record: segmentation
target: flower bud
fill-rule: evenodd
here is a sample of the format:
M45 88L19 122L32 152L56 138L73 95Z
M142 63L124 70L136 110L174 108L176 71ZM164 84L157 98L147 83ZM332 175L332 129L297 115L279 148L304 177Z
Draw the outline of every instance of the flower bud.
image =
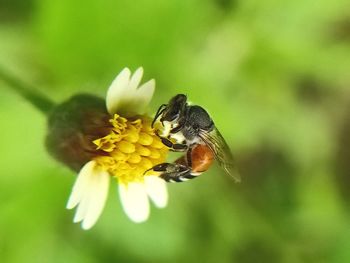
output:
M107 112L104 100L92 95L82 94L78 94L55 107L50 114L48 120L48 133L46 139L46 147L50 154L57 160L63 163L75 171L79 171L83 166L95 156L105 154L101 151L96 149L96 145L92 141L104 136L108 133L109 116Z

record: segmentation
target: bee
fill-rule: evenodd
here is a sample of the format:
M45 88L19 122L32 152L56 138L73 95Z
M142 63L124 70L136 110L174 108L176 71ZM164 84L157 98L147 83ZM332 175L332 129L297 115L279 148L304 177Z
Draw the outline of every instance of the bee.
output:
M152 122L152 126L164 145L165 145L171 150L177 152L185 152L185 154L173 163L162 163L153 167L146 172L152 170L156 172L161 172L160 177L169 182L181 182L198 177L201 174L209 169L215 159L228 175L229 175L237 182L241 181L235 165L230 149L209 115L206 110L197 105L190 105L187 101L187 96L183 94L179 94L170 99L169 104L162 104L159 108Z

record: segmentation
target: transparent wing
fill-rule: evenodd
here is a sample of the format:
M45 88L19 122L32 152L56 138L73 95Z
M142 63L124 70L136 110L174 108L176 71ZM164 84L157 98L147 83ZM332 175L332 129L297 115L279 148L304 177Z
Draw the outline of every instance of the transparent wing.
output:
M218 162L220 166L224 169L226 173L232 177L236 182L240 182L241 178L234 162L234 159L229 147L220 133L215 127L214 130L210 131L210 132L202 130L199 135L206 145L214 152L215 158Z

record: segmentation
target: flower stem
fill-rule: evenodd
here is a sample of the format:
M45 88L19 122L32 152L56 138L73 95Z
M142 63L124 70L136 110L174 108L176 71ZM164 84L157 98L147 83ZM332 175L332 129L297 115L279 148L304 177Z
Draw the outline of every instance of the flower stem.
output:
M20 96L28 101L36 108L45 114L48 114L55 105L55 104L52 100L48 98L43 94L32 87L22 82L14 76L9 73L5 70L0 67L0 82L1 80L5 83L13 90L17 92Z

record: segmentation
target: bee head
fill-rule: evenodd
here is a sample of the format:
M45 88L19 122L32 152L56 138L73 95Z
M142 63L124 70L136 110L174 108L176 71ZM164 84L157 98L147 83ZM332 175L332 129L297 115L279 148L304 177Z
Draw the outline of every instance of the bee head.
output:
M165 108L165 109L160 120L162 122L166 121L170 122L174 121L180 117L187 103L187 99L186 95L182 94L178 94L171 99Z
M177 120L182 114L187 104L187 99L186 95L182 94L178 94L171 99L170 100L168 104L162 104L159 108L157 112L153 121L152 126L159 117L160 117L160 122L164 123L165 121L169 122L173 122Z

